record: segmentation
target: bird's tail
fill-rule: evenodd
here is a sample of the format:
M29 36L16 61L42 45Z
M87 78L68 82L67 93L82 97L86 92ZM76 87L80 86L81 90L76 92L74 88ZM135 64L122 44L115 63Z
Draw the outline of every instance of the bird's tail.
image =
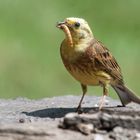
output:
M123 106L127 105L128 103L133 102L140 104L140 98L136 96L133 92L134 91L132 91L129 89L124 85L115 85L117 86L112 86L117 93L121 101Z

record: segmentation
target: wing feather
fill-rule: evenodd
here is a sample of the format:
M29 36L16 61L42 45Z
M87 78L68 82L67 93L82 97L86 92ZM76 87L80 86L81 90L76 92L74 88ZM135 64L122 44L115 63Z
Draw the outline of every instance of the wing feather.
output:
M90 45L90 47L89 45L90 51L92 50L93 52L90 52L93 54L95 66L97 70L105 72L110 75L113 79L119 81L117 82L123 83L123 78L121 72L121 70L116 60L110 52L101 42L94 39Z

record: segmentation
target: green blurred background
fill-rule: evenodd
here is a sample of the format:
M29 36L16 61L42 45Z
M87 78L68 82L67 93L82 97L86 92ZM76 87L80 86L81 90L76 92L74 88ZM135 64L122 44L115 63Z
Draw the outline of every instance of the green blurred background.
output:
M79 0L75 1L57 0L56 1L50 0L1 0L0 3L0 98L14 98L20 96L31 98L40 98L67 94L80 95L81 91L79 83L72 78L65 69L61 61L59 52L60 44L64 37L64 33L56 28L56 22L72 16L85 18L89 23L94 33L95 37L104 43L112 52L118 61L122 69L125 81L128 86L138 94L140 95L140 23L140 1L136 0L84 0L86 1ZM88 93L91 95L102 95L102 89L99 87L90 87ZM115 93L112 89L110 96L115 97Z

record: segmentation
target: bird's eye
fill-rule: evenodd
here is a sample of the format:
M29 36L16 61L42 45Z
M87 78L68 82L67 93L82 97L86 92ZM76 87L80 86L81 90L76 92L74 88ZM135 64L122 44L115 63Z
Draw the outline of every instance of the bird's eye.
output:
M80 27L80 23L78 22L76 22L75 24L75 28L76 26L77 28Z

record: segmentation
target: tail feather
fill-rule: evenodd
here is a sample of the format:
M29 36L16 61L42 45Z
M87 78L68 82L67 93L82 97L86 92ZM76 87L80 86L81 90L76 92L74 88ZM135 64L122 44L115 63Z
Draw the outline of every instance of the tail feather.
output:
M134 103L140 104L140 98L135 95L134 92L129 89L124 85L118 85L116 86L112 86L117 93L121 101L123 106L124 106L131 102L136 102Z

